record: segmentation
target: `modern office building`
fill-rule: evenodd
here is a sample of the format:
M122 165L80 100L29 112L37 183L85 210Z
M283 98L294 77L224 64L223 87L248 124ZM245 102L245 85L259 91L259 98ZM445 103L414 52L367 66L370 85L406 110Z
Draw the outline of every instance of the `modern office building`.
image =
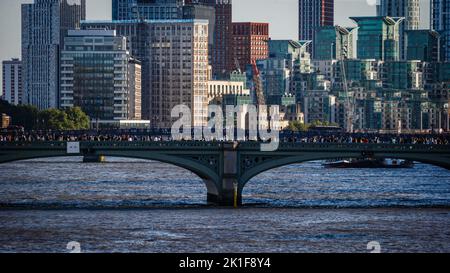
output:
M406 31L407 39L407 60L420 60L426 62L440 62L440 51L441 47L440 42L440 36L438 32L431 30L412 30Z
M244 71L247 65L252 63L258 60L265 59L269 56L268 50L269 32L269 23L239 22L241 23L233 23L233 49L234 59L238 62L235 66L239 65L239 70Z
M346 28L338 26L323 26L317 28L314 36L313 47L313 60L341 60L350 59L354 58L353 45L353 38L356 28Z
M112 20L163 20L180 19L182 16L182 8L185 0L112 0Z
M23 91L22 88L22 62L18 59L14 59L10 60L4 61L2 63L3 72L2 73L2 94L1 98L11 104L16 105L22 104Z
M402 17L406 18L400 26L400 59L402 60L406 59L406 55L407 53L406 49L407 45L407 37L405 32L409 30L415 30L419 29L420 21L420 0L380 0L379 5L377 5L377 16Z
M317 27L324 26L334 26L334 0L299 0L299 40L314 40L314 32Z
M360 59L373 59L386 61L393 60L400 60L400 25L404 18L383 17L377 16L369 17L352 17L350 18L358 24L357 56Z
M441 57L443 61L450 61L450 0L431 0L431 29L437 31L441 36Z
M61 92L60 105L62 109L76 106L80 107L90 118L92 122L109 125L124 120L137 120L141 118L140 101L141 92L140 79L140 64L133 60L127 48L127 42L125 37L117 36L115 31L107 30L70 30L65 40L65 47L61 54Z
M180 104L187 104L196 115L196 124L202 123L201 112L203 106L207 105L208 79L208 32L208 20L185 20L132 20L110 21L88 21L82 22L82 29L103 29L116 30L117 35L125 36L129 42L128 48L132 56L142 62L142 109L143 119L150 120L155 127L166 128L171 128L171 111L174 106Z
M85 0L35 0L34 4L22 4L22 71L24 103L34 105L40 109L57 108L59 99L59 59L60 51L64 45L64 38L70 29L77 29L80 25L80 21L86 18L86 7Z

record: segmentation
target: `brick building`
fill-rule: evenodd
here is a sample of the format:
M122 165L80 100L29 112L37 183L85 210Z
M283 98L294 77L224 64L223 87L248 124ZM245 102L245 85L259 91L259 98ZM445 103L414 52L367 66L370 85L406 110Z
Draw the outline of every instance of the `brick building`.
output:
M233 23L233 60L238 60L241 71L245 71L246 65L250 64L254 61L268 58L269 54L268 42L269 40L269 24L265 23L243 22L244 23L238 22L240 23Z

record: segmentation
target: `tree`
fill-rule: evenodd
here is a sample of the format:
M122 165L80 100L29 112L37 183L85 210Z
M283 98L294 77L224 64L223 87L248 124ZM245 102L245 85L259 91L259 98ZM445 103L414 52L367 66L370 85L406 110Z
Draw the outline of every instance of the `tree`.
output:
M20 105L18 106L12 105L5 101L0 100L0 113L4 113L11 117L12 121L11 125L22 126L27 130L39 129L50 130L78 130L89 129L90 125L89 117L84 113L80 107L76 107L65 109L67 110L50 109L42 111L38 111L36 107L28 105Z
M334 123L333 123L326 121L315 120L315 122L314 120L311 124L310 123L311 127L322 126L339 126L338 124Z
M299 121L291 121L289 124L288 129L295 132L299 131L303 132L308 130L309 129L309 125L304 123L302 123Z
M47 110L41 111L38 116L39 121L42 122L42 127L41 125L39 129L51 130L66 130L71 127L70 121L69 121L66 113L57 109L49 109Z
M0 100L0 113L4 113L11 117L12 122L11 125L19 126L23 126L26 130L30 130L35 129L37 123L38 115L38 110L36 107L27 105L21 105L17 106L9 104L7 101Z
M90 124L89 117L78 107L73 107L65 110L51 109L45 110L39 113L39 119L44 124L42 129L53 130L77 130L88 129Z
M67 114L68 121L70 124L71 130L78 130L89 129L90 125L90 120L88 116L84 113L80 107L74 107L66 109L65 113Z

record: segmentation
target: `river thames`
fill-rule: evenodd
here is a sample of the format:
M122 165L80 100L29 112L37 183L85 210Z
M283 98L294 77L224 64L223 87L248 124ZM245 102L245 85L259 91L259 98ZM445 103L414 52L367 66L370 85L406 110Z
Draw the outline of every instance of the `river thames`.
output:
M82 164L80 158L59 158L17 162L0 165L0 252L70 252L66 247L69 242L78 242L82 252L145 252L149 253L172 252L209 252L213 253L234 252L256 253L267 252L368 252L367 243L375 241L381 246L381 252L450 252L450 172L430 165L418 164L412 169L395 170L381 169L326 169L318 162L287 166L261 174L250 181L244 190L244 207L240 209L226 209L206 206L206 189L200 178L191 173L173 166L156 162L111 158L102 164Z

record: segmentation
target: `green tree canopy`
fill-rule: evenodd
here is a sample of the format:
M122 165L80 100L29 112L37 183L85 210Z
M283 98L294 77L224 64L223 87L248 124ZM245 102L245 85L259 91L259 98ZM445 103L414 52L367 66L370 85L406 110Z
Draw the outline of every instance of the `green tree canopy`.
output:
M71 124L72 129L74 130L78 130L87 129L90 127L90 120L88 116L84 113L80 107L74 107L72 108L68 108L65 112L67 115L68 120Z
M295 132L301 131L302 132L307 131L309 129L309 125L304 123L302 123L298 121L293 121L289 123L288 129Z
M0 100L0 113L4 113L11 117L12 121L11 125L19 126L23 126L25 129L30 130L35 128L37 122L38 112L39 112L37 108L33 106L25 105L14 106L5 101Z
M339 126L338 124L334 123L318 121L314 121L309 124L305 123L302 123L298 121L291 121L289 124L288 129L295 132L304 132L309 130L310 128L320 126Z
M22 126L27 130L37 129L52 130L78 130L89 129L90 125L89 117L84 113L80 107L69 108L65 110L51 109L40 111L34 106L24 105L14 106L5 101L0 100L0 113L4 113L12 117L12 125Z

